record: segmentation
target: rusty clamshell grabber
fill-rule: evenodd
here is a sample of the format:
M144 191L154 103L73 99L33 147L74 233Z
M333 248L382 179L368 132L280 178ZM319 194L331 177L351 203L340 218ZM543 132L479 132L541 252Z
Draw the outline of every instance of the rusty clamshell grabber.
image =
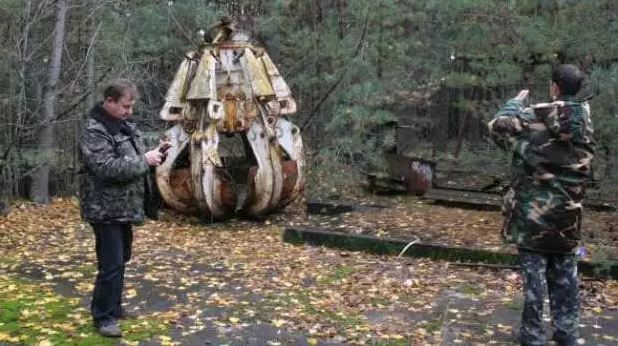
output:
M214 41L204 45L197 51L188 53L180 65L167 93L165 103L159 115L162 119L171 123L172 127L164 135L173 144L164 162L156 169L156 182L164 202L173 209L215 220L223 220L238 214L251 217L264 215L280 210L298 198L305 186L305 164L303 144L299 128L286 118L296 112L296 104L289 88L264 48L251 43L251 33L246 26L233 21L222 21L212 29L216 32ZM239 137L243 144L243 153L223 150L222 141L231 137ZM232 169L237 166L245 169Z

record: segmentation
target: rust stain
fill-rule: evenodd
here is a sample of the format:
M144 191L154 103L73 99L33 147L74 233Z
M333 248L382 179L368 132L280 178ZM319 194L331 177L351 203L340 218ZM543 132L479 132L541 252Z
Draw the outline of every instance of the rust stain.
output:
M193 201L193 196L191 182L191 174L189 168L184 168L178 169L172 171L169 179L172 192L182 203L188 204Z
M243 207L252 205L255 201L257 197L256 186L256 178L258 170L258 166L253 166L249 169L248 180L248 188L247 197L244 203Z
M297 164L296 160L290 160L282 162L283 180L283 184L280 201L277 208L283 208L293 200L297 196L293 196L294 190L298 176Z
M235 212L237 197L232 188L232 180L227 172L224 168L220 167L215 167L215 173L220 181L221 182L219 194L220 194L225 211L225 215L230 215Z

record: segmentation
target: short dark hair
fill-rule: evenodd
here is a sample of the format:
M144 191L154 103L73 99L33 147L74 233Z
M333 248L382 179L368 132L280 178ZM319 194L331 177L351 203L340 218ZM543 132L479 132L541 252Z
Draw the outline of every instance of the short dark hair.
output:
M137 95L137 88L133 82L127 79L115 79L107 84L104 90L104 99L110 98L115 101L117 101L124 96L127 96L131 99L135 99Z
M552 82L555 82L559 86L561 95L568 96L573 96L577 94L580 90L584 79L584 74L577 66L573 65L566 64L562 64L557 67L552 73Z

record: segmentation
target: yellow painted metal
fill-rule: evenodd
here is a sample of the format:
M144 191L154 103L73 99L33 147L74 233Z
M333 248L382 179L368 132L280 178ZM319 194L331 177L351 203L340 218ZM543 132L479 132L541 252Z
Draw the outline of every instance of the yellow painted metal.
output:
M186 99L191 101L198 100L207 100L216 98L216 78L215 69L216 59L211 53L210 49L206 48L202 51L201 57L197 66L195 74L192 79L187 94Z
M244 60L246 70L245 72L246 76L250 81L253 92L258 99L269 99L275 97L275 92L271 84L262 62L258 60L251 50L250 48L245 48L243 57L241 57L241 64Z

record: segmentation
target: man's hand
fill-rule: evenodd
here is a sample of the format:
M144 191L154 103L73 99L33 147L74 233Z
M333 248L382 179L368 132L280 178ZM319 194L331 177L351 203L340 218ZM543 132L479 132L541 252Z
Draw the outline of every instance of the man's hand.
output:
M524 89L519 92L519 94L514 98L517 100L524 100L528 95L530 90Z
M156 166L160 165L163 159L164 154L159 151L159 149L155 149L145 153L144 156L145 157L148 164L148 165L152 166Z

